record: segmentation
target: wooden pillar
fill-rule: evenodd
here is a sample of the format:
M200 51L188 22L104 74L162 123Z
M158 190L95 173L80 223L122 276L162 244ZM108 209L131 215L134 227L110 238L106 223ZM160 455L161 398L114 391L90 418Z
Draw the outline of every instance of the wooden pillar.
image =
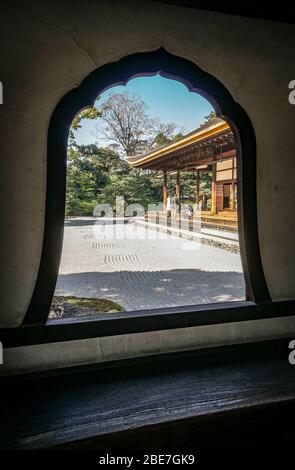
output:
M234 166L235 160L233 157L232 162L232 181L231 188L232 186L231 197L231 211L235 211L235 187L234 170Z
M163 171L163 204L165 210L167 206L167 175L166 171Z
M198 169L196 175L197 175L196 184L196 202L197 206L199 204L200 194L200 173Z
M211 198L212 196L211 210L211 214L213 215L217 213L217 203L216 198L217 200L216 182L216 163L213 163L212 168L212 191Z
M176 177L176 198L178 205L178 211L180 211L180 176L179 172L177 172Z

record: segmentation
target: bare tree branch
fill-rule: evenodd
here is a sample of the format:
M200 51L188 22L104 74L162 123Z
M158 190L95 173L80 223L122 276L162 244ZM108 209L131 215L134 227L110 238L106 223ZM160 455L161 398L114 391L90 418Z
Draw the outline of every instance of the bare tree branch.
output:
M97 135L102 134L109 142L118 147L121 154L127 156L138 154L148 150L157 145L157 137L159 134L164 135L167 140L172 139L176 132L177 126L173 123L165 124L161 123L159 119L151 118L148 112L148 107L137 94L131 94L126 92L111 95L107 100L103 102L100 109L101 113L100 121L103 122L103 127L97 128Z

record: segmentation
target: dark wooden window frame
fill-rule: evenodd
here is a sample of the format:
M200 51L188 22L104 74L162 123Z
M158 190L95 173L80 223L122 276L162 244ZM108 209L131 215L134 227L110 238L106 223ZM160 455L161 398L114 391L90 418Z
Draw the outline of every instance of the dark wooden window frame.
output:
M155 51L132 54L118 61L100 67L89 75L78 87L68 92L57 105L50 120L47 145L47 180L44 235L41 259L34 291L23 323L19 328L0 329L0 339L6 347L116 335L122 334L234 322L293 315L295 301L271 302L263 271L258 240L256 196L256 143L255 134L250 119L240 105L234 101L228 90L215 78L188 60L171 54L162 48ZM127 312L123 314L101 315L96 319L86 317L78 320L47 320L59 270L63 239L65 208L67 144L70 125L75 115L82 109L93 105L98 95L111 86L125 84L132 78L139 76L152 76L158 73L165 77L177 80L185 84L190 91L200 93L212 104L218 116L227 121L231 127L237 143L237 176L239 184L238 193L238 218L241 256L246 286L247 300L242 302L232 302L131 312Z

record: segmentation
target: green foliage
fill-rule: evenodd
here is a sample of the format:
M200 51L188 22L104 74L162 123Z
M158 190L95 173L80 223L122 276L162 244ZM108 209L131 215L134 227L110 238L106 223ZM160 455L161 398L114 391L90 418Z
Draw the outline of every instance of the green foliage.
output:
M96 108L88 108L78 113L74 119L70 130L68 151L67 170L66 216L91 216L96 205L100 203L111 205L115 210L116 202L116 196L124 196L126 204L136 203L141 205L147 210L149 204L154 204L162 202L162 178L155 178L156 174L147 170L132 169L126 162L122 156L110 148L100 148L93 144L87 145L77 145L75 138L75 133L81 126L81 122L86 119L102 119L107 125L108 139L121 146L121 154L130 155L146 147L153 148L175 142L184 136L180 133L176 133L176 124L164 124L148 116L145 103L135 96L130 96L126 94L116 95L106 101L100 111ZM196 180L196 174L189 173L181 173L180 183L181 189L181 203L188 202L193 206L195 202ZM208 205L210 208L211 186L211 177L209 172L200 172L200 192L206 194L208 198ZM168 179L168 190L171 194L175 194L175 176L170 175ZM205 117L205 124L216 116L214 111ZM127 134L126 140L122 138ZM120 134L121 130L124 135Z
M172 142L176 142L180 140L184 137L184 134L183 134L179 132L179 133L176 134L171 141Z
M170 140L163 132L159 132L155 139L155 146L163 146L171 142L171 138Z
M68 154L67 177L66 210L66 216L79 216L77 215L89 216L93 215L93 209L98 203L109 204L115 209L116 201L116 196L124 196L126 204L136 203L142 205L146 210L149 204L162 201L162 181L155 178L155 174L151 172L132 169L126 162L111 149L98 148L96 145L85 145L74 148L69 148Z
M71 124L71 127L69 133L69 147L74 148L75 148L76 144L75 137L75 131L82 127L82 126L81 122L86 119L87 120L93 120L98 119L102 115L101 111L96 108L92 107L94 108L87 108L79 112L74 118Z
M210 115L205 116L205 119L203 124L205 124L211 121L211 120L216 118L216 112L214 111L212 111L208 114Z
M87 119L93 120L98 118L101 117L101 111L96 108L92 107L94 108L87 108L78 113L73 120L71 125L72 129L77 130L77 129L82 127L81 122L82 120Z
M192 208L196 201L196 194L197 178L196 173L190 172L180 172L180 190L181 188L180 202L181 204L185 203L189 203ZM208 205L210 205L212 178L212 177L210 172L200 171L200 182L199 187L200 195L205 193L208 199ZM176 179L176 175L168 175L167 181L168 189L168 193L175 194Z
M110 149L99 148L95 145L82 145L75 148L69 148L68 154L67 173L66 213L66 215L92 215L95 206L99 198L102 188L110 184L110 179L113 174L124 174L128 169L127 163L123 160Z
M124 196L125 202L126 205L134 203L140 204L147 210L149 204L154 204L162 201L162 184L161 180L155 178L155 175L144 171L137 170L130 168L129 173L122 175L112 174L109 182L101 191L97 202L110 204L115 210L116 196Z
M54 296L53 299L50 310L49 318L62 318L79 317L87 315L94 315L106 313L115 313L124 311L124 308L120 305L108 299L98 298L87 298L71 296Z
M133 169L117 154L112 149L98 148L95 144L78 146L74 149L70 147L68 152L67 175L66 216L92 216L94 207L98 204L109 204L115 211L116 205L116 196L124 196L125 204L138 203L148 210L148 204L154 204L162 202L162 188L163 180L153 172L146 170ZM180 203L188 202L192 207L195 202L196 176L193 172L182 173L180 177L181 195ZM210 207L211 187L211 176L209 172L200 172L200 193L205 192L208 198L208 204ZM171 194L175 194L176 175L168 175L168 190Z
M185 136L181 133L178 133L173 136L174 137L169 137L167 133L164 131L160 131L156 136L154 143L154 147L162 146L167 145L167 144L176 142L184 137Z
M92 216L93 214L93 210L96 204L96 200L82 201L81 199L68 197L66 204L66 216Z

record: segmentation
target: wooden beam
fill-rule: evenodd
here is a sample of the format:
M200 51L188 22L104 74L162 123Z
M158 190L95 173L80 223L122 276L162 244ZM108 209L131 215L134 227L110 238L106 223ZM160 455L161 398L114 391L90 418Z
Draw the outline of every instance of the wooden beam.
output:
M201 171L197 170L196 175L197 175L196 184L196 202L197 206L199 204L200 194L200 172Z
M216 164L215 162L212 166L212 192L211 199L212 197L211 208L211 212L213 215L217 213L217 203L216 198L217 200L216 187Z
M163 171L163 201L164 209L166 209L167 205L167 172L165 171Z
M235 180L234 176L235 166L235 158L233 158L232 161L232 178L231 189L232 187L231 196L231 211L235 211Z
M176 199L178 204L178 208L180 211L180 175L179 170L176 175Z
M179 170L176 175L176 196L177 206L177 210L180 214L181 209L180 206L180 175Z

